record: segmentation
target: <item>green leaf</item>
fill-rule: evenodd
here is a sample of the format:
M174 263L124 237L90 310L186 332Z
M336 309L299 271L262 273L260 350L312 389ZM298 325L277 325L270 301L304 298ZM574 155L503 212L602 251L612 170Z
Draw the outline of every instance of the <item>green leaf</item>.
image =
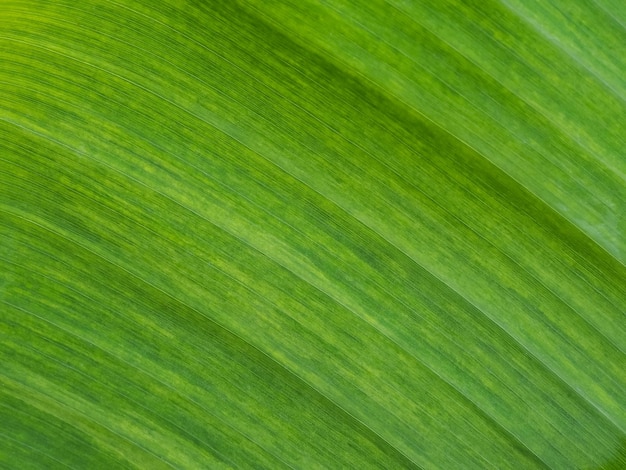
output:
M147 0L1 0L0 13L0 467L7 468L423 468L626 468L626 8L619 0L243 0L237 1Z

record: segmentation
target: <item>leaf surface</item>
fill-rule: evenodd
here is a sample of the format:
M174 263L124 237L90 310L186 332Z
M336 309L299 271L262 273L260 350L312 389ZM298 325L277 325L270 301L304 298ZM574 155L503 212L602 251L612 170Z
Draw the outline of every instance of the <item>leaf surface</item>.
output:
M83 1L1 0L0 5L0 403L0 464L9 468L619 468L626 466L626 265L626 11L619 1L412 0Z

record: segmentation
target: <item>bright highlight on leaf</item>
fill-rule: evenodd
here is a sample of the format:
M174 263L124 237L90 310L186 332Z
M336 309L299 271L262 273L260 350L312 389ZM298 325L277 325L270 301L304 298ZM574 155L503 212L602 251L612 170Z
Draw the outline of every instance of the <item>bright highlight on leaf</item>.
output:
M624 469L626 459L626 4L617 0L115 0L0 0L0 467L13 469L220 468Z

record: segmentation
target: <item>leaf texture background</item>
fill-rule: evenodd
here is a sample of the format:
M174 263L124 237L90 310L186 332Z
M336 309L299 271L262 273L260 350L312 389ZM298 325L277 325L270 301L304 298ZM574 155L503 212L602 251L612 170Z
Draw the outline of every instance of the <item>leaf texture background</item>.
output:
M620 0L306 0L0 1L0 466L7 468L444 468L626 468L626 154L626 8Z

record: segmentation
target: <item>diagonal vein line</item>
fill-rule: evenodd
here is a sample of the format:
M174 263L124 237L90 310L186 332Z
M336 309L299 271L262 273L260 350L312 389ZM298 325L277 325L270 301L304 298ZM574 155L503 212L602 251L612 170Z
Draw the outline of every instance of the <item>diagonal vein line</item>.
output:
M127 361L110 350L97 345L88 339L78 334L63 327L52 321L26 309L3 300L0 300L10 306L44 322L90 346L103 352L107 355L137 371L153 380L165 388L174 392L189 403L195 406L210 416L236 432L273 457L285 464L286 467L293 468L285 462L278 456L274 454L242 431L223 419L216 415L192 398L173 387L138 365ZM115 391L142 408L147 408L121 392L89 375L78 370L66 363L61 362L54 358L50 358L64 366L75 371L95 381L104 385L111 390ZM213 446L185 430L175 423L159 414L156 415L162 419L172 424L183 432L205 445L212 450L221 458L225 461L229 461L226 457L215 449ZM37 273L41 276L51 281L69 289L81 296L91 301L96 302L82 292L77 290L70 285L51 278L41 273ZM10 263L20 267L27 269L17 263ZM126 318L130 321L137 325L137 321ZM50 357L38 351L37 352L47 357ZM236 384L232 384L236 387L241 390Z
M213 323L231 333L231 331L216 321L201 313L197 310L180 300L168 294L164 291L140 276L132 273L118 264L84 246L68 236L61 234L30 219L14 214L12 214L23 219L75 244L106 261L108 263L126 272L142 282L164 293L184 306L195 311ZM492 419L490 415L483 410L480 406L470 399L462 392L450 384L437 373L403 348L393 340L374 326L378 333L392 342L400 349L430 370L440 379L455 390L468 401L475 405L479 409L487 416ZM326 296L331 300L347 311L351 312L354 316L368 324L370 324L357 314L342 303L336 300L325 292L291 271L286 267L270 258L264 253L258 252L291 273L297 278L301 279ZM218 268L212 267L216 270L221 272L231 279L239 284L258 298L279 309L274 303L266 299L253 289L227 273ZM330 401L343 411L348 412L340 405L328 396L316 389L323 397ZM236 238L243 244L248 246L254 250L258 251L255 247L227 232L232 236ZM394 412L387 410L389 414L406 424L404 420L398 417ZM424 409L422 410L435 421L440 421ZM510 435L515 436L507 430L495 420L494 421ZM286 365L282 367L300 378L297 374L293 373ZM394 385L387 384L397 392L401 393ZM296 322L309 331L301 322L292 317ZM529 452L536 456L532 451L525 446L522 442L518 440L521 445L527 448ZM235 335L251 346L253 345L239 336ZM284 314L289 315L289 311L281 310ZM365 393L361 388L353 384L356 388ZM350 414L356 420L362 423L362 421ZM310 382L300 379L308 385ZM373 429L367 426L373 432L378 435ZM473 428L473 424L466 421ZM395 446L391 446L401 453ZM325 340L320 337L321 342ZM403 395L404 399L408 397ZM4 302L10 305L8 302Z
M100 68L92 64L85 63L99 69L106 73L110 73L129 83L130 83L159 98L169 103L196 118L204 122L212 127L216 127L214 125L207 122L203 119L192 113L185 108L163 97L158 94L139 85L132 81L118 75L114 73ZM261 156L267 160L271 163L279 167L281 170L290 175L290 173L283 168L278 165L274 162L270 160L265 157ZM237 139L233 139L238 141L242 145L247 148L251 151L258 154L257 152L247 146ZM298 180L303 184L313 190L312 188L302 181ZM377 234L386 240L386 237L379 233ZM314 192L318 193L321 197L328 198L316 191ZM84 62L77 59L70 57L71 59ZM52 51L64 55L66 55L56 51ZM225 134L232 138L229 134ZM332 200L328 200L335 204ZM363 224L368 228L367 224Z
M50 361L55 362L65 369L71 370L79 374L93 382L97 383L111 391L122 396L127 400L145 411L145 414L152 414L158 418L171 425L182 434L194 441L198 442L210 449L221 460L228 463L233 464L230 460L207 442L196 436L154 410L149 409L136 400L130 397L121 391L104 382L97 379L94 375L83 372L72 366L68 363L60 360L36 348L24 344L19 347L32 351L34 353L46 358ZM143 372L140 368L135 367L136 370ZM38 334L32 330L30 330L34 334ZM264 447L259 445L260 449ZM287 467L293 468L286 464ZM42 319L38 315L37 318ZM32 315L29 311L28 313Z
M401 300L397 299L396 300L401 303L406 307L408 308L415 313L417 313L413 309L407 306ZM190 255L195 257L198 258L194 253L189 253ZM155 236L163 238L158 234L155 233ZM150 230L152 232L151 230L146 228L146 230ZM270 215L272 215L271 213ZM269 215L269 212L268 213ZM395 299L395 296L394 297Z
M507 86L500 80L454 46L440 35L436 34L424 24L416 19L405 11L389 1L384 2L413 23L419 26L426 31L434 38L454 51L483 73L495 81L505 90L517 98L549 123L555 131L564 136L568 141L588 154L594 156L594 161L621 180L626 182L626 177L615 169L610 167L605 161L598 158L587 146L575 139L535 105L531 104L528 100ZM462 97L470 106L489 118L496 125L521 141L517 134L511 131L485 110L423 64L417 61L410 55L379 36L366 26L354 18L346 15L329 4L327 8L332 10L341 16L350 18L360 28L379 41L385 44L403 56L420 69L455 93ZM541 150L532 149L548 163L562 170L557 160L552 159ZM516 56L521 63L528 64L512 50L506 47L511 54ZM409 81L414 82L411 78L394 69L398 74ZM605 200L598 199L599 203L606 206Z
M305 282L337 304L347 311L352 313L357 318L374 328L379 334L394 344L401 350L411 357L417 362L429 370L448 386L452 388L466 400L470 402L479 409L488 417L498 423L499 426L506 431L509 435L514 436L514 434L503 426L481 407L464 393L445 379L433 369L404 348L396 341L380 330L377 326L366 320L360 315L355 312L344 304L340 302L325 291L319 287L313 284L308 280L297 274L283 264L274 259L266 253L260 250L227 229L207 219L190 208L172 199L168 196L123 173L118 170L112 169L127 178L157 193L170 200L184 209L191 212L196 216L202 219L233 237L243 244L262 255L291 273L295 277ZM283 310L272 302L266 299L252 288L233 277L229 274L216 267L212 267L221 272L261 299L267 302L288 315L290 313ZM78 150L72 148L48 138L50 140L69 149L76 154L81 154ZM96 253L73 240L71 240L75 243L93 253L96 254ZM535 455L527 446L516 438L520 444L525 447L534 455ZM306 328L301 322L296 319L293 320L297 322L304 328ZM38 225L37 223L29 219L24 219L30 221ZM470 426L474 427L472 423L468 422ZM404 422L404 419L397 418L401 421ZM436 421L440 421L432 416L431 416ZM119 265L111 262L113 264L119 267ZM151 286L152 284L145 281ZM406 397L398 391L402 396ZM429 414L425 409L424 411ZM17 216L22 218L22 216ZM63 236L58 234L56 235Z
M363 319L362 317L342 303L338 301L321 289L288 268L281 263L275 260L267 254L261 251L225 228L216 224L189 208L173 200L167 196L147 186L134 178L124 175L129 179L158 193L171 200L182 208L193 213L196 216L202 219L236 239L241 243L260 254L292 274L295 277L305 282L347 311L352 313L356 317L373 327L379 334L393 343L401 350L431 371L447 384L454 389L488 416L486 412L466 396L431 369L397 343L392 339L369 322ZM164 293L164 291L146 280L144 278L132 273L118 264L113 262L83 245L75 240L46 227L31 219L10 212L12 214L49 231L56 235L68 240L99 257L103 259L109 263L130 274L154 288ZM212 266L215 270L219 271L234 281L259 298L285 314L291 316L289 313L264 297L246 284L235 278L231 275L216 267ZM191 309L192 307L173 296L169 296L185 306ZM390 414L394 416L400 421L407 424L404 420L391 411L387 410ZM389 385L407 400L409 398L404 395L394 386L390 384ZM292 317L295 321L308 331L311 331L297 319ZM324 394L321 394L326 398L332 401L340 408L345 411L341 406ZM424 409L422 410L436 421L440 421ZM223 328L226 329L221 323L211 320ZM208 317L194 309L193 310L208 318ZM364 392L360 387L353 385L358 389ZM467 422L470 426L474 427L473 423ZM285 365L285 369L289 370ZM398 452L402 452L396 448ZM323 341L323 338L319 338ZM370 428L374 433L373 429Z
M166 238L161 234L154 231L146 227L142 224L135 221L128 216L114 209L111 209L120 216L132 221L151 233L156 237L168 241L170 240ZM395 296L396 295L391 294L391 297L397 302L416 315L419 316L419 312L409 306L403 301ZM186 253L195 258L205 263L207 262L194 253L190 252L183 248L182 250ZM442 329L435 325L435 329L443 334L443 336L450 340L451 340L450 336ZM286 224L284 221L263 208L258 206L260 210L264 211L269 215L277 219ZM517 395L518 394L507 385L499 379L497 380L502 383L502 385L509 389L513 394ZM87 196L83 196L100 206L101 203ZM293 296L283 289L279 287L276 287L280 290L287 295L295 299ZM330 254L327 248L321 245L319 245L320 250L325 251ZM376 286L382 290L384 288L378 282L374 281ZM441 377L439 377L447 383L452 386L456 389L454 385ZM255 294L262 298L264 297L259 293L255 291L251 291ZM229 275L220 269L214 268L226 275ZM72 188L68 187L67 186L67 190L75 192ZM312 243L318 244L317 242L311 239L310 239ZM469 397L466 397L475 405L477 404L472 401ZM464 394L459 388L458 390L463 396ZM554 424L546 420L552 427ZM510 363L507 358L504 362ZM526 403L527 402L518 396L522 401ZM45 174L40 176L46 178ZM438 301L434 303L438 306ZM234 277L233 280L238 281ZM569 440L566 435L565 438ZM559 452L556 448L555 451ZM272 262L276 262L273 259ZM329 297L331 296L325 293ZM77 192L77 194L82 195ZM239 195L239 193L235 193ZM244 198L243 196L240 197ZM422 364L426 365L425 363ZM400 346L400 344L397 345Z
M13 383L19 384L20 387L26 390L33 390L53 401L63 408L71 410L83 416L87 420L107 430L113 434L117 435L120 439L128 442L132 445L153 456L169 467L176 469L172 464L150 450L133 440L131 437L125 436L110 428L94 418L72 406L62 402L41 390L37 390L33 387L22 382L22 381L9 377L5 374L2 374L7 380ZM15 306L4 300L0 299L0 302L19 309L19 307ZM70 420L62 419L73 427L74 425Z
M531 274L524 268L518 263L510 258L509 256L505 254L505 256L519 266L532 277L539 282L542 286L548 290L561 302L567 306L570 310L574 311L577 315L581 317L581 319L587 323L590 327L596 331L614 346L618 349L622 350L604 335L591 323L578 312L574 309L568 304L559 296L551 289L547 287L544 283ZM172 103L184 111L187 112L198 119L199 119L204 122L207 122L190 112L184 108ZM369 154L373 159L374 157L368 152L352 142L347 139L345 140L347 140L354 145L360 148ZM149 91L151 90L145 90L152 93L156 96L162 99L166 99L156 93ZM234 138L227 133L224 133L227 135L232 138ZM402 178L398 173L394 171L400 178ZM420 188L415 188L419 191L423 193L424 192L418 189ZM482 238L484 239L485 238L481 235L477 234L478 235ZM264 158L269 161L269 160L261 155L259 155L263 158ZM450 213L444 207L443 209L447 212ZM250 150L254 152L254 150L248 147ZM328 126L327 127L334 131L333 129ZM427 197L432 200L433 199L428 196ZM266 119L261 116L259 116L263 119ZM467 227L467 226L464 222L463 224ZM493 244L489 242L492 246L494 246ZM223 132L222 130L218 128L218 130L222 131ZM472 232L476 233L473 229ZM341 137L345 139L345 137L341 136ZM503 251L498 249L498 250L502 252ZM154 19L153 19L155 21L159 21ZM244 145L245 146L246 145L242 143L242 145ZM454 217L458 219L456 216ZM253 111L254 113L254 110L250 110ZM211 126L215 127L214 125ZM441 207L439 204L438 205Z
M190 397L181 393L144 369L134 364L130 363L106 349L104 349L87 339L62 327L51 321L34 314L32 315L36 317L80 340L87 343L129 366L136 369L142 373L175 392L210 415L214 417L245 437L259 447L278 459L282 461L277 455L273 454L240 430L235 428L227 422L212 413ZM179 301L152 284L145 282L143 278L130 273L133 277L142 281L150 287L163 293L184 307L198 314L211 323L229 334L233 334L230 330L193 308L184 303ZM51 278L45 274L39 273L39 275L57 284L67 288L79 295L90 301L95 302L95 300L68 284ZM125 269L85 247L75 242L71 239L52 231L55 235L79 246L90 253L95 254L114 267L122 270L128 273ZM203 260L210 267L237 282L252 293L260 298L264 301L269 302L257 293L239 281L220 269ZM335 402L325 395L319 392L307 382L302 380L296 375L298 382L304 382L305 385L317 393L334 406L338 406ZM232 335L259 353L260 350L249 342L238 335ZM35 250L63 264L68 264L49 253L45 253ZM134 298L133 302L146 307L151 308L139 298ZM235 383L227 381L241 391L246 392ZM91 280L100 286L102 283L96 279ZM282 365L280 368L288 372L292 372ZM257 372L251 373L261 379L262 378ZM25 268L17 263L9 262L16 266ZM135 324L139 325L134 319L127 319ZM121 293L117 289L113 289L118 293ZM274 359L271 363L278 363ZM288 315L288 312L284 311L282 312ZM343 408L337 407L343 412ZM352 415L346 414L352 419ZM269 355L263 354L264 358ZM285 466L289 466L285 461ZM0 260L5 261L3 257ZM42 227L46 230L50 229ZM32 223L32 221L25 219ZM371 431L369 427L365 426ZM384 442L389 443L383 439Z
M11 413L15 413L27 416L35 420L45 423L46 426L55 428L55 432L63 434L68 436L68 439L75 439L75 436L70 433L57 424L52 424L49 420L45 420L41 417L34 414L23 409L18 409L0 402L0 407L8 409ZM24 401L21 396L16 396L14 392L10 392L5 389L2 393L9 395L16 400L20 401L24 405L30 408L35 408L45 415L50 414L45 410L43 410L31 404ZM82 443L88 447L95 453L100 454L104 454L104 449L95 445L95 444L87 439L83 439ZM83 434L80 429L69 422L56 417L55 418L69 425L81 434ZM58 460L48 454L43 454L55 460ZM24 446L29 447L26 443L22 443ZM0 437L4 435L0 433Z
M169 103L196 118L204 122L212 127L216 127L214 125L207 122L203 119L197 116L185 108L173 102L146 88L138 84L119 75L101 68L91 64L85 62L86 64L101 70L106 73L108 72L124 81L128 82L149 93ZM297 178L295 178L310 189L318 194L322 197L329 200L331 202L336 205L336 203L312 188L308 184ZM287 174L293 176L286 170L278 165L274 162L270 160L267 160L271 163L275 165ZM390 243L384 235L375 231L376 233L384 239L391 245L395 247L394 243ZM247 146L237 139L233 139L238 141L242 145L247 148L251 151L258 154L258 152L256 152L252 149ZM574 388L565 381L561 376L557 376L562 380L571 388L574 390ZM366 227L372 229L367 224L357 218L357 220L365 225ZM403 254L417 263L418 262L403 252ZM501 328L509 335L508 331L504 329L501 325L497 325ZM69 56L67 57L80 62L84 62ZM418 263L419 266L429 272L426 268ZM54 50L53 52L58 53L65 56L66 55ZM371 82L367 77L363 76L363 78ZM450 285L443 283L449 288L450 288ZM481 153L473 149L476 153L480 154ZM545 365L547 365L543 361L539 361ZM371 83L378 87L374 82ZM450 132L443 128L447 133ZM428 118L427 118L431 122L435 123ZM588 401L590 399L584 398ZM596 408L598 406L592 405ZM452 133L451 135L456 138ZM519 343L518 339L515 340ZM483 313L482 310L478 309ZM441 281L438 277L437 279ZM268 159L265 156L264 158ZM548 368L549 370L553 369ZM468 145L470 148L472 147ZM350 216L349 212L347 212ZM9 122L11 121L6 121Z
M201 316L213 324L246 344L295 377L307 387L314 391L361 425L368 429L386 443L400 455L417 466L415 462L394 445L365 423L351 413L308 381L303 378L287 366L279 362L268 354L239 335L229 328L225 326L169 293L140 276L128 270L120 265L97 253L73 239L57 232L35 221L10 212L13 215L20 218L78 246L109 264L122 271L141 282L160 292L177 303ZM185 208L199 217L203 218L189 209ZM175 201L178 206L184 207ZM140 182L136 182L142 185L144 185ZM207 220L208 223L213 224ZM252 249L256 250L253 246Z
M510 93L551 124L552 128L565 137L574 145L590 155L595 155L588 147L576 140L559 125L558 125L536 106L532 104L525 98L507 86L499 79L485 69L441 36L436 34L429 28L402 9L386 0L387 4L410 21L422 28L438 41L453 50L479 70L499 84L503 89ZM411 56L379 36L367 27L355 19L350 17L352 21L373 37L382 42L402 55L417 67L456 93L475 109L491 119L498 126L508 132L519 140L522 140L515 133L510 131L490 114L468 98L461 92L424 65L416 60ZM597 163L622 181L626 182L626 178L609 166L602 159L594 158ZM548 163L562 169L556 160L552 159L542 151L533 150ZM340 15L345 16L338 10L330 5L327 6ZM597 199L603 206L608 207L604 200ZM410 78L403 74L395 71L400 75L412 82ZM507 48L511 54L517 55L514 51ZM518 56L520 62L526 63L522 58Z
M435 121L426 114L405 101L395 93L387 90L381 85L358 70L348 65L344 64L346 67L351 69L353 74L361 78L361 80L369 84L371 88L377 90L384 96L388 96L405 107L413 112L427 122L459 142L469 149L489 162L501 172L542 203L560 217L566 220L595 245L621 265L626 268L625 262L618 258L588 233L580 227L577 223L549 204L541 197L532 191L518 179L513 177L512 175L495 163L484 154L465 140L453 133L441 124ZM257 11L258 15L262 17L269 23L273 24L276 28L280 30L280 26L273 19L254 7L250 7ZM486 143L489 146L493 149L492 144ZM313 51L315 53L319 54L319 52Z
M113 208L108 208L112 210L120 216L132 221L151 233L157 238L161 238L166 241L171 241L167 238L165 238L163 234L155 232L142 224L133 220L132 218L120 212ZM421 317L420 313L412 307L408 305L402 300L397 297L393 294L389 294L393 299L415 315ZM501 379L497 378L498 382L499 382L525 403L528 403L518 395L516 391L510 388L510 386L503 382ZM447 332L436 325L432 324L433 327L446 338L452 342L452 338L447 334ZM194 253L187 250L183 248L182 251L199 260L204 263L208 263L206 261ZM318 246L321 251L325 251L326 253L331 254L325 246L320 245L314 239L310 239L312 243L314 243ZM262 210L271 216L282 222L282 219L279 218L260 206L257 207ZM297 301L293 296L282 288L278 286L276 286L280 291L289 296L293 298ZM379 289L384 290L384 286L377 282L372 280ZM95 203L96 204L101 205L100 202L95 200L88 196L83 196ZM553 424L549 421L542 415L540 416L551 426L556 429ZM76 192L77 194L82 196L83 195L77 192L72 188L65 186L69 191ZM512 363L506 357L504 361L512 366ZM211 266L212 268L216 269L224 274L229 275L220 269L215 268ZM440 307L439 302L435 301L434 304ZM566 440L570 440L568 436L564 436ZM232 259L229 254L227 259ZM45 175L41 175L42 177L47 178ZM304 234L308 240L308 235ZM559 452L556 448L553 450ZM565 413L569 415L569 411ZM244 195L240 197L245 198ZM235 193L239 195L236 191ZM299 230L294 228L294 230ZM473 405L475 403L472 401ZM259 293L254 292L255 294ZM287 225L291 226L283 222ZM259 297L263 297L262 295Z
M344 140L358 148L393 172L397 177L422 194L441 209L497 250L531 277L537 281L541 286L547 290L569 309L571 310L615 348L623 352L622 348L617 345L598 329L595 324L588 319L566 302L551 288L506 253L487 238L470 227L457 216L422 190L406 179L387 163L377 158L366 149L342 135L329 125L307 111L299 107L297 104L293 103L313 118ZM243 145L240 141L221 129L199 117L185 108L172 102L151 90L145 89L144 90L184 111L200 121L210 125L227 136L236 140ZM49 51L96 68L106 73L109 73L136 86L137 84L114 73L91 64L64 54L58 51ZM270 125L273 125L265 117L260 115L255 111L239 101L232 99L232 101L236 102L245 107L265 121ZM185 73L211 88L228 99L224 94L199 78L193 75L183 71ZM614 305L613 301L609 299L594 286L587 281L583 280L586 283L602 296L610 303ZM195 168L206 176L210 176L200 169L193 165L175 156L180 161ZM271 163L269 159L261 155L249 148L250 150ZM39 45L34 46L49 50ZM579 274L575 273L578 278L581 278ZM307 149L312 150L306 146Z
M393 339L381 331L377 327L343 304L318 287L314 285L309 281L296 274L281 263L275 260L267 254L261 251L236 235L232 233L223 227L217 226L220 229L224 231L244 244L248 246L282 267L293 274L294 276L303 280L338 304L361 320L373 327L382 336L386 338L419 363L428 369L447 385L457 392L459 394L466 400L478 408L486 416L493 420L505 433L505 434L510 436L516 440L532 454L540 460L542 460L509 430L495 419L478 404L471 399L463 392L451 383L449 382L433 369L404 348ZM178 205L210 223L210 224L215 225L215 223L210 221L191 209L173 200L167 196L162 194L162 196L168 198ZM124 175L124 176L141 185L146 186L145 184L117 170L113 169L115 171ZM80 152L67 146L68 145L55 142L58 144L68 148L75 153L80 153ZM397 249L391 242L387 241L385 237L380 234L377 235L386 240L388 244ZM257 295L260 295L246 285L242 284L244 287ZM432 276L432 274L422 266L418 264L422 271L427 272ZM360 223L370 230L376 232L359 220ZM404 256L413 261L406 253L402 252ZM150 188L151 190L161 194L159 191ZM46 138L54 142L54 140L44 136L41 137ZM225 273L228 277L233 278L229 274ZM241 284L239 280L233 279L237 282ZM333 204L336 205L333 201L329 201ZM301 181L299 181L305 185L307 184ZM547 368L547 370L553 371L551 369ZM311 187L310 190L315 191ZM467 423L472 426L471 423Z
M397 170L375 156L359 145L338 134L343 138L372 157L374 159L389 169L400 179L422 194L426 197L443 211L452 217L492 247L501 253L509 260L534 279L578 316L589 326L607 341L624 354L624 350L605 335L588 319L570 305L559 295L551 288L517 261L512 258L502 249L476 230L471 227L454 213L425 192L402 176ZM607 298L593 286L586 281L582 281L585 282L608 301L617 308L611 300ZM396 49L399 52L427 72L432 73L424 68L403 52ZM361 25L367 31L382 42L386 42L363 26ZM522 97L512 92L523 101L526 102ZM605 202L600 200L601 203L606 206ZM391 44L387 43L391 47L395 49ZM439 80L434 74L432 76ZM445 81L440 80L443 84Z
M424 119L443 131L476 153L484 158L515 182L527 192L540 201L553 212L562 218L566 220L595 245L626 268L626 264L616 257L605 247L573 221L558 210L549 204L542 198L531 191L519 181L489 159L483 154L459 137L452 133L444 127L431 119L420 111L408 104L395 95L391 94L395 100L409 108ZM157 19L110 0L105 0L109 3L130 11L138 15L146 18L175 32L200 47L214 54L230 64L236 67L244 73L249 76L249 74L217 51L211 49L185 33ZM367 82L372 84L374 88L382 91L386 94L384 89L373 81L356 70L352 71ZM274 24L274 21L262 12L253 7L267 22ZM185 73L193 77L193 75L183 71ZM259 80L254 77L250 77L257 81ZM198 78L201 83L206 83ZM79 60L72 57L69 57L74 60ZM403 10L398 10L405 14ZM300 107L292 101L294 105Z
M389 243L391 244L392 243L388 242Z
M539 26L529 18L513 6L506 0L498 0L502 5L515 15L523 22L528 25L537 33L569 57L597 81L603 85L606 90L610 91L612 95L626 105L626 98L623 96L594 71L586 65L557 38L553 37L549 32Z
M621 28L625 30L626 30L626 24L622 23L618 18L603 5L597 2L599 1L596 0L591 0L589 1L593 4L607 16L617 25Z
M4 433L0 432L0 437L12 442L25 448L29 449L29 450L43 455L48 458L57 462L65 467L75 470L80 470L67 464L47 453L39 448L34 447L12 437ZM3 406L0 402L0 406Z

